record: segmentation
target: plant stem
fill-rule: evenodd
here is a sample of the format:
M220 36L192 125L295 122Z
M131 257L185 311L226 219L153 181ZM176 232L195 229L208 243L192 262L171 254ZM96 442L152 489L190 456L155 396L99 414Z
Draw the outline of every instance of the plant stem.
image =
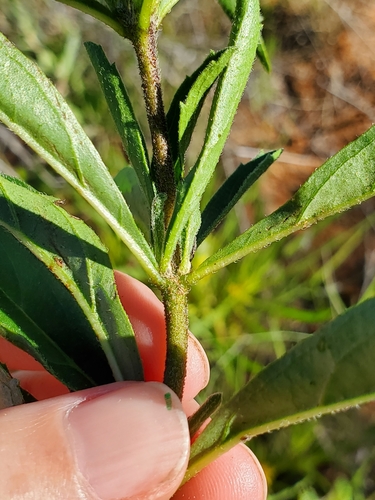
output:
M164 227L166 231L173 213L176 197L176 187L174 169L168 135L167 124L162 95L161 83L157 49L157 28L152 18L147 30L143 30L139 28L132 39L138 62L147 114L151 135L153 151L153 158L151 166L151 174L155 183L157 193L166 195L164 207ZM164 379L164 383L170 387L181 399L185 382L188 338L188 305L187 298L188 290L175 270L169 267L164 283L161 289L165 311L167 335L167 352ZM179 255L175 254L176 261Z
M188 301L187 299L188 291L187 287L183 284L177 275L172 278L167 279L167 283L162 291L165 313L167 332L167 353L164 377L164 383L170 387L181 399L183 392L186 370L188 339Z
M167 124L162 95L160 72L157 51L157 30L154 23L151 22L147 31L138 30L136 35L133 40L134 47L138 61L147 114L151 135L153 151L153 158L151 167L151 171L156 187L158 193L167 195L164 209L165 213L164 223L167 228L173 212L176 196L176 189L174 171L168 137Z

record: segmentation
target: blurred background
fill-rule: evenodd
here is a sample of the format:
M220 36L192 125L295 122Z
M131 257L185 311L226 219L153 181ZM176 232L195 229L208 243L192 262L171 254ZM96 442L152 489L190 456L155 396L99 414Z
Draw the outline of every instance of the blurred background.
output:
M201 245L195 259L200 262L222 245L286 201L317 166L367 129L375 120L375 2L363 0L263 0L264 36L272 62L270 75L256 62L210 192L241 163L255 156L259 151L284 147L283 155L244 197L222 226ZM375 258L374 201L370 200L360 206L275 244L201 281L191 292L191 329L209 353L212 371L210 385L201 397L221 389L227 399L268 363L352 305L365 293L374 295ZM95 20L53 0L0 0L0 30L26 54L36 61L66 99L113 174L121 170L126 162L121 144L83 45L87 39L101 44L110 60L116 62L131 96L137 115L147 135L139 78L131 46ZM330 416L259 437L251 441L250 446L258 456L267 474L270 500L352 500L375 499L375 405L369 404L361 408ZM223 48L231 25L216 1L181 0L165 20L159 43L166 107L182 80L200 64L210 50ZM97 231L108 248L114 266L140 279L147 281L136 262L96 214L39 159L4 127L0 125L0 170L24 179L38 189L66 200L66 209L82 218ZM196 137L188 151L188 161L191 165L199 151L207 118L204 112L198 123Z

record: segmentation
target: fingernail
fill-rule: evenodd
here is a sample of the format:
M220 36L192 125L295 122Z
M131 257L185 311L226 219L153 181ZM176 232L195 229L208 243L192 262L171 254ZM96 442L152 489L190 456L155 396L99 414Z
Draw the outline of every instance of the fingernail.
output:
M130 382L121 384L121 389L103 394L96 398L82 402L68 414L68 434L79 469L97 496L102 500L150 498L165 498L165 494L172 485L181 481L187 465L189 450L189 435L186 416L177 397L165 385L157 383Z

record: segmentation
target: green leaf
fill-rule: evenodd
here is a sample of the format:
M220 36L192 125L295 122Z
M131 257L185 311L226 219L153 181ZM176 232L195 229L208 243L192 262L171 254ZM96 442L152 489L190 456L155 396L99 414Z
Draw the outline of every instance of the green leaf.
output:
M1 235L0 258L0 324L4 335L11 341L29 352L60 380L73 390L113 380L109 370L108 362L116 380L142 380L142 367L138 353L132 328L119 300L107 251L93 231L80 220L71 216L59 206L59 200L39 193L19 181L5 176L0 176L0 227ZM108 360L107 364L100 345Z
M271 64L268 52L262 35L260 35L259 44L256 50L256 54L265 70L269 73L271 70ZM230 20L233 22L235 15L236 4L236 0L217 0Z
M180 180L183 174L184 157L206 96L209 90L225 67L231 54L231 50L225 49L216 53L212 52L197 69L191 76L187 76L176 92L170 106L167 116L167 121L173 161L175 162L176 179Z
M235 16L235 12L237 0L218 0L218 2L231 21L233 21Z
M191 438L193 438L202 425L206 422L207 419L211 417L213 413L217 410L222 403L222 393L213 393L207 398L203 404L199 407L197 411L188 418L189 427L189 431Z
M281 154L283 150L279 149L262 155L255 158L248 163L239 165L232 175L227 179L221 187L210 200L202 213L202 222L197 237L197 246L199 246L206 237L216 228L229 212L236 204L242 196Z
M189 278L189 282L193 283L207 275L243 257L249 253L254 252L298 230L307 228L317 221L349 208L375 195L375 125L366 132L327 161L311 175L306 182L289 201L270 215L263 219L205 261L195 270Z
M52 166L52 168L77 190L107 222L124 243L128 246L153 280L157 283L161 281L154 255L143 235L135 223L130 210L95 148L78 123L71 110L52 84L34 63L30 61L7 40L4 36L0 34L0 64L2 68L2 77L0 81L0 120L4 123Z
M207 94L217 79L226 67L233 52L230 48L222 51L217 59L211 59L201 72L195 79L191 78L192 84L185 100L180 103L180 114L178 126L178 132L180 148L180 154L184 155L190 142L193 130Z
M62 3L68 5L77 9L85 13L89 14L93 17L101 21L113 29L122 36L127 37L127 34L125 30L123 25L116 19L116 15L113 14L112 11L105 7L103 4L96 0L56 0Z
M261 34L259 44L257 48L257 56L265 70L269 73L271 70L271 63L267 48L262 35Z
M130 166L126 166L114 177L114 181L123 195L127 203L138 226L150 241L151 237L150 232L150 211L149 206L143 191L140 186L138 178L134 169Z
M375 399L375 372L373 368L375 353L375 298L350 309L307 339L300 342L285 355L269 365L257 375L229 401L220 407L211 422L192 445L190 463L186 480L193 476L202 468L241 440L303 421L307 419L346 409Z
M236 20L233 25L229 46L233 48L233 52L225 70L220 77L217 85L211 110L203 148L187 182L186 192L181 206L177 207L171 222L167 238L165 251L161 267L164 272L168 267L182 231L192 213L200 203L202 195L210 180L218 161L231 127L235 113L248 79L254 60L260 34L260 16L258 0L238 0L236 12Z
M193 259L197 246L196 237L201 224L201 214L199 206L198 206L191 216L187 224L182 233L180 240L180 246L182 250L181 261L179 267L179 271L181 275L189 274L191 270L191 260Z
M375 277L374 277L366 289L363 295L359 299L361 302L370 298L373 298L375 295Z
M179 0L160 0L160 3L158 9L158 18L159 24L160 24L162 20L171 10L174 6Z
M116 68L115 64L110 64L101 46L90 42L86 42L85 47L95 70L109 108L123 143L124 148L131 163L135 170L147 201L149 209L154 196L154 191L150 176L149 162L146 145L143 135L136 118L127 92L122 80Z

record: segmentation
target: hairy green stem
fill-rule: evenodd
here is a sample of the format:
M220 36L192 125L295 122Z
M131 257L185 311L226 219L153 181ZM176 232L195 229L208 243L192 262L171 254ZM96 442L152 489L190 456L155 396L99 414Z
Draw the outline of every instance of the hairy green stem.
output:
M155 23L151 20L147 30L138 29L132 41L136 52L141 77L146 109L151 135L153 151L153 158L151 166L151 174L155 183L158 194L166 194L166 199L164 205L164 226L166 230L173 214L176 197L176 188L174 170L168 136L166 116L163 102L157 48L157 31ZM180 277L170 268L168 274L165 278L165 283L161 289L165 311L167 335L167 351L164 381L181 399L185 381L188 338L188 307L187 296L188 290L181 281ZM175 260L179 258L176 253Z
M164 377L164 383L170 387L181 399L183 392L186 370L188 339L188 299L187 301L188 290L178 277L176 276L167 280L167 284L162 291L167 329L167 353Z
M176 196L176 189L173 164L169 144L166 118L163 101L159 66L157 52L157 30L153 22L151 22L148 31L139 30L133 40L133 43L137 57L142 83L147 115L151 134L153 153L153 158L151 168L151 172L159 194L163 193L167 196L164 209L165 213L165 227L167 227L173 212Z

